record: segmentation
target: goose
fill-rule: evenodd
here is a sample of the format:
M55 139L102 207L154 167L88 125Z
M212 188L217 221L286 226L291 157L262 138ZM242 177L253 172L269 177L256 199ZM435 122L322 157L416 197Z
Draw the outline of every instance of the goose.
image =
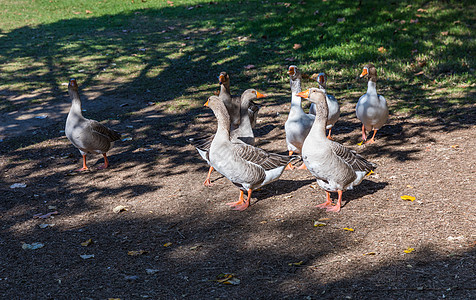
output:
M333 127L339 118L340 116L340 109L339 104L335 97L326 93L327 77L326 73L319 73L317 76L317 80L319 87L326 95L327 104L329 109L329 113L327 118L326 129L329 129L328 135L328 139L332 139L331 135L331 131ZM314 103L311 103L310 110L309 108L309 113L316 115L316 107Z
M360 97L356 106L356 114L358 118L362 123L362 138L365 143L373 143L375 142L374 138L377 131L388 121L389 112L386 100L382 95L378 95L376 90L377 74L375 66L373 64L369 64L364 67L362 73L360 74L360 78L368 75L369 79L367 93ZM373 130L373 135L371 139L367 141L366 130L370 131Z
M299 97L303 97L316 104L316 117L313 126L302 147L302 158L305 164L312 175L316 177L317 183L326 193L327 201L316 207L325 208L329 211L336 212L340 212L343 191L350 189L359 184L368 173L374 170L377 166L373 163L367 161L362 156L338 143L334 141L330 140L326 137L326 125L328 110L325 93L321 90L317 88L312 88L298 94ZM338 197L337 204L333 206L330 196L330 192L338 192Z
M220 88L220 92L219 97L225 104L229 113L231 118L232 126L238 126L241 118L240 109L240 97L232 97L230 90L230 76L225 72L221 72L219 76ZM260 107L252 101L250 100L248 110L248 115L252 128L255 128L257 118Z
M88 170L86 163L86 153L95 153L102 154L104 158L104 164L97 169L106 169L109 165L106 153L111 147L114 141L120 140L121 134L108 128L96 121L84 118L82 114L81 106L81 102L78 90L78 85L75 79L70 79L68 87L68 91L69 95L72 100L72 104L66 120L65 133L70 142L79 150L83 158L83 167L76 171L83 171Z
M240 189L239 201L228 203L235 210L244 210L249 207L252 191L276 180L280 177L289 162L299 159L299 156L289 156L270 153L262 149L246 144L241 141L232 141L230 134L230 118L223 102L216 96L211 96L204 105L211 108L217 119L218 125L216 133L211 143L208 153L208 159L211 166L221 174L227 178ZM247 200L242 196L247 192ZM252 90L251 93L256 93L256 90Z
M267 96L253 89L248 89L242 94L240 102L240 118L238 127L232 126L230 117L230 132L231 140L235 142L242 142L251 145L255 145L255 140L248 112L249 103L254 99L263 98ZM208 157L208 152L214 135L196 139L192 138L188 139L189 143L196 148L200 155L210 166L207 176L203 184L208 187L212 186L210 179L211 174L214 168L210 164ZM222 101L226 107L225 101Z
M290 85L292 94L290 111L286 122L285 123L285 130L287 147L290 156L294 153L301 153L303 143L311 128L315 118L315 116L311 114L306 114L302 108L301 103L301 97L296 95L301 91L301 82L302 76L298 67L292 64L288 69L288 73L290 77ZM286 169L291 170L295 168L291 163ZM304 169L307 167L303 164L298 169Z

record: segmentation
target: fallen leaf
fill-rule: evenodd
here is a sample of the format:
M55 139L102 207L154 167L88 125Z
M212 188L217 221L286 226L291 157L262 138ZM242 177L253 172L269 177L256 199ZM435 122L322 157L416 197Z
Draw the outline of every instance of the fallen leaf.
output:
M43 214L41 213L33 215L33 218L39 218L46 219L52 216L53 215L59 214L58 213L57 211L52 211L54 212L50 212L46 214Z
M406 253L411 253L416 249L412 248L408 248L402 252Z
M302 44L294 44L293 48L294 50L298 50L298 49L302 48Z
M52 227L56 224L48 224L45 223L37 225L39 226L39 228L43 229L48 227Z
M170 242L168 242L163 245L164 247L168 247L172 245L172 243Z
M384 47L380 47L379 46L378 51L382 53L386 53L387 51Z
M128 251L128 253L127 254L131 256L139 256L145 254L149 253L147 252L149 251L141 250L131 250L133 251Z
M123 211L127 211L128 210L126 206L120 205L118 207L117 205L114 209L113 207L113 212L115 213L119 213Z
M201 245L195 245L197 246L193 246L188 249L192 250L195 250L203 246Z
M255 65L251 64L250 65L246 65L244 68L249 70L250 69L254 69L255 67Z
M52 210L56 210L58 208L56 206L50 205L49 204L48 209Z
M169 0L167 0L167 4L169 4L169 6L174 6L174 2Z
M300 262L288 263L289 266L300 266L305 262L301 261L298 261Z
M352 232L355 230L353 228L349 228L345 227L344 229L343 227L343 230Z
M326 217L325 218L321 218L317 220L321 222L323 221L327 221L331 219Z
M35 242L31 244L23 243L22 245L22 249L27 250L34 250L39 249L45 246L44 245L44 244L37 242Z
M25 188L27 185L24 183L15 183L10 186L11 189L20 188Z
M407 195L403 195L402 197L401 195L401 199L406 201L410 201L412 202L417 198L412 196Z
M92 239L89 239L81 243L82 246L88 246L92 244L93 244L93 243Z
M419 76L424 74L424 71L420 71L420 72L414 74L415 76Z
M261 224L266 224L267 222L268 221L264 220L259 223Z
M240 284L240 280L238 278L234 277L235 275L231 273L222 273L217 276L217 282L225 284L236 285Z
M366 176L368 176L375 173L372 169L371 171L366 174Z
M454 149L459 148L459 145L457 144L449 146Z
M357 143L357 146L362 146L364 143L364 141L360 141L362 142Z
M420 21L417 19L412 19L411 18L410 23L417 23Z
M314 227L322 227L327 225L326 223L318 221L314 221Z
M157 273L161 271L158 269L146 269L146 273L150 275L156 274Z
M80 14L80 12L73 12L73 14L77 14L76 15Z
M427 10L425 9L420 8L416 11L421 12L427 12Z
M376 255L376 253L374 252L370 252L363 254L364 255Z
M89 10L84 11L87 13L85 14L91 14L93 12Z
M408 185L406 187L411 189L415 188L413 186L409 185Z
M291 57L289 58L285 58L286 61L290 61L291 62L295 61L295 58Z
M88 254L84 254L82 255L78 255L83 259L87 259L94 258L94 254L86 255Z

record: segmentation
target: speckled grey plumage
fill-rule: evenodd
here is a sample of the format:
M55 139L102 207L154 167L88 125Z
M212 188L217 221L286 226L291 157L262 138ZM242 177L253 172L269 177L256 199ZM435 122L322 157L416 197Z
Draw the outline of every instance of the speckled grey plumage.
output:
M326 123L328 111L325 94L319 89L313 88L309 90L309 100L316 104L316 117L310 133L304 143L302 151L302 157L305 164L309 171L316 177L318 185L325 190L329 192L344 191L352 188L360 183L366 174L378 166L366 160L360 155L353 151L334 141L330 140L326 137Z
M271 182L279 178L287 164L291 161L299 159L297 156L286 156L270 153L256 147L240 142L232 142L230 135L230 120L226 109L222 101L216 96L209 97L208 106L213 110L218 122L218 128L210 147L209 154L210 165L236 185L242 190L255 189Z
M75 79L71 79L68 88L69 95L72 100L72 104L66 120L65 133L67 137L76 148L78 148L81 154L92 153L105 154L111 147L113 142L120 139L121 135L117 132L108 128L96 121L84 118L81 109L81 102L78 90L78 86Z

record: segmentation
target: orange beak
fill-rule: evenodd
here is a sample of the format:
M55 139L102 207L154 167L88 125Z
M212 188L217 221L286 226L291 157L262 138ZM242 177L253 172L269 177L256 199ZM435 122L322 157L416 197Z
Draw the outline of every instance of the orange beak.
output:
M368 69L365 67L360 75L360 79L361 78L368 74Z
M219 82L222 83L226 80L225 79L223 75L220 75L219 78Z
M291 67L290 69L289 67L288 74L292 76L293 74L294 76L295 72L294 67Z
M207 107L209 106L209 99L208 98L205 104L203 105Z
M298 96L306 99L310 96L309 95L310 90L308 89L306 90L301 92L296 95Z
M257 98L263 98L268 96L265 94L261 94L260 92L256 91Z

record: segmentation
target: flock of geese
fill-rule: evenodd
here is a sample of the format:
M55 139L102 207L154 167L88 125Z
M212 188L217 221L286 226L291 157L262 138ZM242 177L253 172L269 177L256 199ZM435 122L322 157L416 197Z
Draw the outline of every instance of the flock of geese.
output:
M326 93L327 76L323 73L317 75L318 86L302 91L301 86L302 74L297 66L291 65L288 70L291 90L291 106L285 126L286 140L289 155L282 155L268 152L255 146L255 139L253 131L260 107L253 101L267 96L254 89L248 89L240 96L232 96L230 90L230 77L225 71L219 74L220 92L217 96L211 96L204 105L210 108L216 117L218 124L216 134L202 138L192 138L188 140L198 151L201 156L210 166L204 185L211 186L210 176L214 169L227 178L240 189L239 201L228 203L234 210L244 210L249 207L252 191L278 179L286 169L291 170L296 168L293 164L302 159L303 163L299 168L308 170L316 179L318 184L326 193L326 202L317 206L328 211L339 212L341 208L342 196L343 191L350 189L359 184L365 176L378 166L366 160L360 155L332 139L331 132L340 115L339 104L335 97ZM77 171L87 170L86 154L91 153L103 154L105 164L98 168L108 168L108 160L106 154L114 141L120 139L120 134L93 120L82 117L81 103L76 80L71 79L67 90L73 102L66 121L65 134L74 146L78 148L83 158L83 167ZM385 98L377 93L376 88L377 74L375 66L369 64L364 67L360 77L368 76L368 86L367 93L361 96L356 106L356 115L362 123L362 134L363 142L374 143L376 132L388 121L388 108ZM308 113L304 112L301 103L302 98L312 102ZM330 192L338 192L337 204L333 204L330 196ZM368 141L366 131L374 131L372 136Z

